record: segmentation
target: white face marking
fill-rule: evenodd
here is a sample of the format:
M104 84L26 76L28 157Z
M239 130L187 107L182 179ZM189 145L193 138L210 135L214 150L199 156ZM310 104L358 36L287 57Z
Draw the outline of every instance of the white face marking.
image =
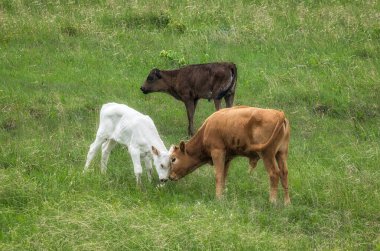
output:
M158 174L160 180L167 180L168 178L170 167L169 153L161 152L159 156L153 155L155 167Z

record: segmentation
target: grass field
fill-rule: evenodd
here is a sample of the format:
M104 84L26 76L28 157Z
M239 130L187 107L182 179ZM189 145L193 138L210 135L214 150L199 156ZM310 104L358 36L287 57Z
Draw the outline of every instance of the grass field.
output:
M295 250L380 250L380 1L244 1L201 0L189 1L55 0L0 0L0 250ZM222 201L216 201L213 167L204 166L176 183L170 182L160 190L156 188L157 179L151 184L143 177L144 189L137 190L130 155L120 146L111 153L107 175L100 175L100 157L96 158L90 173L82 175L86 154L97 130L99 110L102 104L112 101L124 103L152 117L167 147L186 139L187 123L184 105L166 94L143 95L139 88L152 68L171 69L179 65L231 60L238 66L237 104L284 110L291 123L292 132L289 159L289 174L291 206L271 205L268 200L269 181L261 161L253 174L248 174L248 161L242 157L234 160L229 174L226 194ZM214 111L213 104L202 99L195 114L196 129ZM282 189L278 192L282 203Z

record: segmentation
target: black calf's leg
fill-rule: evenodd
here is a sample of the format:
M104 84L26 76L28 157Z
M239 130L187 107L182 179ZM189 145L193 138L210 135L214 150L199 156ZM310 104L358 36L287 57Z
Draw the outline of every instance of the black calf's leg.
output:
M187 112L188 122L188 135L191 136L194 134L193 117L194 117L196 102L193 101L195 100L189 100L191 101L186 101L185 104Z
M226 107L228 108L233 106L234 98L235 93L231 93L231 94L225 96L224 98L226 103Z
M221 99L214 99L214 103L216 111L220 110L221 108Z

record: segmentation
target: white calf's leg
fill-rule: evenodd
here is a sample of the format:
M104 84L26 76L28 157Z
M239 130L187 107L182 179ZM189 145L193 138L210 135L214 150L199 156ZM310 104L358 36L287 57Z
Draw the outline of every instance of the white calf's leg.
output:
M101 171L103 174L105 173L107 169L107 165L109 157L110 154L112 150L116 144L117 143L113 140L109 139L107 141L102 144L102 150L101 167Z
M148 179L151 183L152 179L152 161L149 155L145 155L144 160L143 158L145 166L147 170Z
M138 186L141 186L141 181L142 169L140 157L140 151L137 149L133 147L128 147L132 160L134 167L134 171L136 178L136 182Z
M104 141L104 139L100 138L97 137L93 143L90 146L89 153L88 151L86 163L83 172L85 172L87 171L92 160L95 157L96 153L97 152Z

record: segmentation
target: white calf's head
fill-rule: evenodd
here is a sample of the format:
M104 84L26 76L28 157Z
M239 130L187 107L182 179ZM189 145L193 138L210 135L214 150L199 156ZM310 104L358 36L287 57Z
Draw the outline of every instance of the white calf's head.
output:
M161 151L161 152L153 146L152 147L153 159L154 165L158 174L160 182L164 182L168 180L169 170L170 170L169 153L165 151Z

